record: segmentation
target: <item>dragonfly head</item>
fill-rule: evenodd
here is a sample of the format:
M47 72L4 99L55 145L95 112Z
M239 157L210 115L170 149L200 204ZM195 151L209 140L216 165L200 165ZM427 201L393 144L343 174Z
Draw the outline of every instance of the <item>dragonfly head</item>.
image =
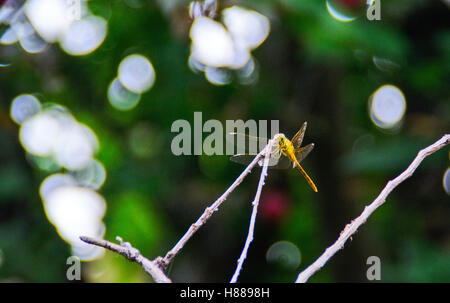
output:
M280 134L278 138L278 141L280 142L278 142L280 146L284 146L286 143L286 136L285 138L284 134Z

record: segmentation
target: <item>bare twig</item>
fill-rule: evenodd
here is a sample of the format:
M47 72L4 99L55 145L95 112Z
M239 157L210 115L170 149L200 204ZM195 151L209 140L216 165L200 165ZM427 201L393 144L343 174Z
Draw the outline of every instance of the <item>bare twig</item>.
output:
M316 272L323 267L328 260L338 251L343 248L345 243L357 230L361 225L365 223L371 214L384 203L387 197L391 192L395 188L406 179L412 175L422 161L428 156L450 143L450 134L446 134L439 140L426 148L421 150L413 161L406 170L394 179L388 182L377 198L369 205L365 207L364 211L360 215L344 228L336 242L331 246L327 248L323 254L312 264L298 275L295 283L304 283Z
M254 159L234 182L215 202L205 209L202 215L198 218L196 222L191 225L188 230L183 236L169 252L162 258L156 260L161 266L166 267L180 251L186 243L201 226L207 222L207 221L212 215L221 205L227 198L232 191L238 186L251 171L255 165L257 165L260 160L264 155L266 148L264 148Z
M265 150L269 151L265 153L264 162L260 177L260 178L254 200L252 203L253 207L249 228L248 233L245 244L237 263L238 263L235 271L230 282L231 283L236 283L240 273L241 269L246 258L248 249L253 239L254 230L257 212L258 207L261 193L265 182L265 178L267 175L268 166L272 148L273 144L277 137L275 135L274 139L270 140L268 144L265 149Z
M119 254L123 256L130 261L135 262L141 265L146 272L153 277L154 281L158 283L170 283L172 282L165 274L162 270L155 262L148 259L141 255L139 251L135 248L131 246L130 242L124 242L121 237L116 237L117 241L119 241L120 245L101 239L97 239L85 236L81 236L80 239L85 242L89 244L95 245L110 250Z

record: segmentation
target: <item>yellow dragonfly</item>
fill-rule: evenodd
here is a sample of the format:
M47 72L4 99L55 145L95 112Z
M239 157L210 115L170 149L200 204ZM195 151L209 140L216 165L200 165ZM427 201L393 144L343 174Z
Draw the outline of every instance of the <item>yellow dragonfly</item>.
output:
M314 146L314 142L302 147L301 146L306 129L307 123L305 121L301 128L294 136L291 140L287 139L284 134L278 134L278 141L273 146L269 162L269 166L272 168L280 168L297 167L312 189L316 192L318 191L316 186L312 180L301 166L299 163L310 153ZM252 154L246 153L244 154L236 154L230 158L231 161L243 164L247 164L251 162L257 154ZM251 140L261 141L262 140L268 140L264 138L243 135L247 138ZM231 135L242 135L244 134L235 133L231 133ZM258 165L262 166L262 160Z

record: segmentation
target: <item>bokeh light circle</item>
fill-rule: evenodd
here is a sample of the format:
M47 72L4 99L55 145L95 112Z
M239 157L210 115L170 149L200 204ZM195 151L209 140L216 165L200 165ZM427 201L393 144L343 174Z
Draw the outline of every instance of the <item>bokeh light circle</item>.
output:
M301 261L301 254L299 249L296 245L291 242L287 241L280 241L273 244L268 250L266 254L266 261L269 263L275 263L287 269L296 269L300 265Z
M92 130L87 126L80 123L73 118L71 114L62 107L58 106L47 106L45 109L25 120L22 124L19 133L19 140L27 152L34 156L43 157L52 156L54 160L59 166L72 170L79 170L86 166L91 160L98 147L98 139Z
M41 38L40 36L35 33L26 36L20 37L19 41L23 49L27 52L32 54L39 53L45 50L47 46L48 45L46 41Z
M55 173L45 178L42 182L40 186L39 192L42 199L42 200L46 200L51 192L57 188L63 186L75 186L77 185L77 181L71 176L67 174L57 173Z
M93 190L88 188L68 185L70 186L59 186L46 195L43 201L44 207L48 220L55 226L58 233L62 238L73 246L72 249L80 251L78 254L82 255L81 250L88 251L93 250L78 238L83 235L94 237L101 237L105 231L102 219L106 210L106 203L103 197Z
M0 44L9 45L13 44L17 42L19 38L15 30L14 26L12 25L11 27L4 31L0 38Z
M222 24L207 17L200 17L195 19L190 31L190 37L192 41L191 52L194 59L205 65L213 67L222 67L231 65L234 60L234 45L231 36Z
M223 10L223 22L230 33L235 43L243 45L249 49L257 48L267 37L270 31L270 23L267 17L255 11L242 8L238 6L233 6Z
M61 37L72 21L68 16L67 1L61 0L28 0L25 5L25 13L33 26L42 38L48 42L56 42Z
M61 46L65 52L71 55L76 55L76 56L89 54L98 48L103 42L106 36L107 30L107 23L105 19L97 16L88 16L84 18L71 23L61 38L60 43Z
M91 160L98 145L98 142L94 133L86 126L77 123L68 127L63 128L63 132L58 138L55 148L55 157L58 164L70 170L76 170L83 169Z
M130 150L135 157L142 158L149 158L154 156L160 152L161 146L161 138L159 134L156 130L152 128L150 124L143 123L139 123L131 129L129 135L128 142Z
M338 21L343 22L349 22L353 21L359 17L366 14L367 9L372 5L372 1L362 0L326 0L326 8L331 17Z
M108 89L107 96L108 94L108 99L111 105L115 108L119 110L125 111L130 110L137 106L140 100L141 96L140 94L134 93L130 91L122 85L118 78L115 78L111 83Z
M218 68L207 66L205 70L205 76L206 78L210 83L218 86L223 85L229 84L231 82L231 78L230 71L224 68Z
M60 133L60 129L58 120L54 116L50 115L45 112L41 112L24 121L19 132L19 139L24 148L33 155L44 157L52 154L55 143Z
M443 187L445 191L449 196L450 194L450 166L445 172L443 176L442 183L443 183Z
M391 128L397 125L402 119L405 113L406 109L406 101L404 95L401 90L397 87L393 85L388 84L381 87L374 92L369 99L369 106L370 116L374 124L381 128Z
M10 110L10 116L16 123L20 124L30 117L37 113L41 110L42 106L38 99L32 95L28 94L23 94L16 97L12 102Z
M123 86L130 91L136 94L139 94L148 91L153 85L155 81L155 71L150 61L145 57L141 55L137 54L132 54L123 59L119 66L118 73L118 78Z
M94 189L98 189L102 186L106 179L106 169L100 161L93 159L83 168L79 170L72 171L71 174L80 186L88 187Z

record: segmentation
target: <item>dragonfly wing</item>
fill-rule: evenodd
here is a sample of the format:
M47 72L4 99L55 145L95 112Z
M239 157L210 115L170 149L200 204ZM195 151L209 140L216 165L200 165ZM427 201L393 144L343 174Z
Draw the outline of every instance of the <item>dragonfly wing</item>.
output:
M226 139L229 143L233 144L233 149L235 146L238 153L253 154L257 153L263 149L267 145L268 141L266 138L253 136L242 133L237 133L234 132L226 134Z
M306 146L299 149L295 151L295 155L297 160L299 163L311 152L314 147L314 143L311 143L307 145Z
M307 122L304 122L301 128L294 136L291 141L295 149L299 149L302 143L306 129L307 125Z
M234 162L247 165L248 164L258 155L256 154L237 154L230 157L230 160Z
M271 166L271 168L276 169L284 169L291 168L293 164L292 163L286 156L282 156L275 165Z
M230 160L234 162L247 165L254 160L254 158L258 155L256 154L238 154L231 157L230 156ZM282 165L286 167L279 167L280 162L286 157L284 157L280 158L271 156L269 159L269 168L288 168L289 166L289 160L286 166L285 162L284 164ZM264 162L264 157L259 160L258 164L259 166L263 166Z

